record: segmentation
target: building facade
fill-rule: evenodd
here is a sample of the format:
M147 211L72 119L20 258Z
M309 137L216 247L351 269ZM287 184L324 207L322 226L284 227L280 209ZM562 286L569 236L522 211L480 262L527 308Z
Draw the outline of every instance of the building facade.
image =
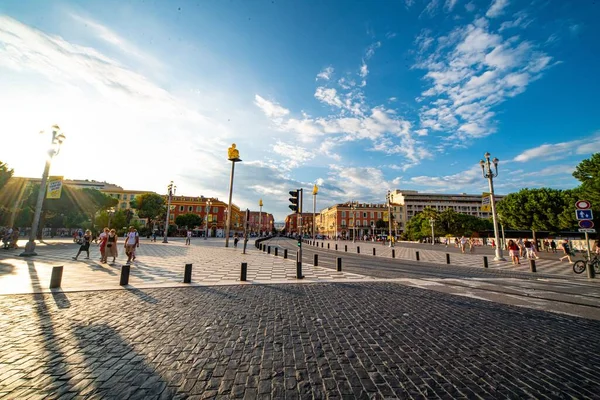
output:
M202 226L194 227L199 236L204 236L208 228L208 237L224 237L225 233L228 204L216 198L181 196L172 196L171 203L171 208L169 218L170 224L175 225L175 221L177 216L189 213L199 215L202 219ZM242 234L244 229L243 224L246 212L242 212L238 206L232 204L232 213L230 233L235 233ZM166 204L168 201L168 197L166 194L164 197ZM207 210L208 199L210 202L210 209Z
M322 235L327 236L332 238L337 237L350 239L356 237L361 238L367 235L379 234L382 233L387 234L389 228L388 209L387 204L348 202L334 205L322 210L317 216L317 222L318 232ZM403 229L404 223L402 212L402 206L396 205L391 207L392 215L392 231L395 235ZM384 228L377 228L377 221L381 220L386 224Z
M250 211L249 228L250 232L262 235L270 234L274 227L274 218L272 214L262 211Z
M391 193L391 201L394 206L401 206L403 211L403 220L407 222L414 216L428 207L441 212L448 209L454 210L455 212L479 217L480 218L487 218L491 217L491 211L482 210L482 206L483 194L468 194L464 193L460 194L422 193L417 191L405 190L396 190ZM496 202L505 196L495 195Z
M295 234L312 235L313 219L313 213L302 213L301 216L300 226L298 219L298 214L294 213L286 216L285 221L285 229L286 233L290 234Z

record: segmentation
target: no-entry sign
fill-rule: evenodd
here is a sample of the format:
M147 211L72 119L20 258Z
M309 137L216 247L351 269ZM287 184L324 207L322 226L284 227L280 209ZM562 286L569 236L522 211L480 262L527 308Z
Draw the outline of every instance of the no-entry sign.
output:
M580 200L575 203L577 209L579 209L586 210L591 208L591 204L589 201L585 200Z

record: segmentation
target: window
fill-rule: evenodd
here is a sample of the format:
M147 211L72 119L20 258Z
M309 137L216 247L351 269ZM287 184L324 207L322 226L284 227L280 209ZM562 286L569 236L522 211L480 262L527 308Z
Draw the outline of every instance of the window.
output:
M346 220L342 220L341 222L341 226L344 227L346 227L347 223L346 225Z
M121 202L121 208L123 209L127 207L127 203L123 202L122 204Z
M341 213L341 217L344 218L346 217L346 211L342 211Z
M120 200L120 194L118 194L117 193L116 198Z
M130 195L130 200L134 200L135 199L135 195L133 194Z
M193 206L188 206L188 212L192 212L193 210Z
M381 212L377 212L377 218L380 219L382 218L382 213Z
M213 207L213 213L218 213L218 207Z
M371 218L375 218L375 212L372 211L371 214Z
M169 217L170 220L174 220L174 214L170 214Z
M197 213L198 212L202 211L202 206L197 206L196 209Z
M184 206L179 206L179 210L180 212L184 211Z

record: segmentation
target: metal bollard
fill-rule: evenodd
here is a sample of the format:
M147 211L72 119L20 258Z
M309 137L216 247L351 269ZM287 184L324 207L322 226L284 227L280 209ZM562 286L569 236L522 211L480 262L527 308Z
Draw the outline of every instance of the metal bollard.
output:
M346 246L345 244L345 250L343 251L347 252L348 248L347 244Z
M395 259L395 249L392 249L391 255L393 259L394 257Z
M130 265L124 265L121 267L120 284L122 286L128 285L129 278L130 272Z
M266 251L267 246L265 245L263 245L263 252L267 252Z
M376 248L373 248L373 256L376 256Z
M416 257L416 261L419 261L420 259L419 251L416 251L415 253Z
M446 264L450 264L450 254L448 253L446 253Z
M241 264L241 270L240 281L246 281L247 279L247 263L243 262Z
M321 242L321 248L325 247L324 246L324 242Z
M594 267L591 263L587 263L587 276L590 280L591 279L595 278L595 272Z
M335 249L337 252L338 248L338 244L335 244Z
M274 249L274 254L277 258L278 254L278 249L276 246Z
M183 283L191 283L192 269L192 265L191 263L189 264L185 264L184 275Z
M51 289L56 288L60 288L61 286L62 277L63 271L63 266L53 266L52 271L49 288Z
M313 264L314 266L318 266L318 256L319 255L315 254L313 256Z
M530 267L530 272L531 272L535 273L536 271L536 264L534 259L530 259L529 261Z
M488 268L488 260L487 256L483 256L483 266L484 268Z
M268 246L267 249L267 254L271 254L271 246Z
M288 258L288 250L286 249L284 249L284 254L283 258L286 259Z
M336 259L337 267L337 271L340 272L342 271L342 259L341 257L337 257Z
M330 249L330 243L327 243L327 248Z
M357 254L360 254L360 248L361 247L357 246Z

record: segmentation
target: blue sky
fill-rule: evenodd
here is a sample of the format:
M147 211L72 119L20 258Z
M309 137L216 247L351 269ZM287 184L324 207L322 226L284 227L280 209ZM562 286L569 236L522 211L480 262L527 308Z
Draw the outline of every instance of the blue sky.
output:
M570 188L577 185L571 174L577 162L600 150L599 100L599 2L489 0L315 1L110 1L62 2L3 0L0 4L0 108L4 127L0 155L21 176L38 176L43 168L43 153L48 140L37 132L57 122L68 136L51 174L108 181L130 189L164 191L169 181L174 179L180 194L227 197L230 166L226 159L226 148L235 141L244 161L236 166L234 203L256 210L259 197L279 221L287 214L288 190L320 184L319 207L352 199L383 202L387 189L410 189L428 192L481 192L487 189L477 162L487 150L501 160L496 190L505 194L526 187Z

